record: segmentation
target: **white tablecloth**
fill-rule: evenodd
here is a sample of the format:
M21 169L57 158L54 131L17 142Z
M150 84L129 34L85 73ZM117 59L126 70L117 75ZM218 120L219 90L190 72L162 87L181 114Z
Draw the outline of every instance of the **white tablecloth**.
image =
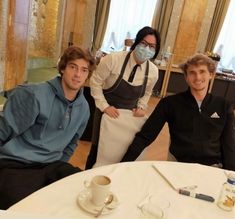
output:
M222 184L226 181L224 170L197 164L187 164L175 162L157 161L140 161L136 162L132 162L115 164L96 168L69 176L46 187L34 193L11 207L8 211L14 211L58 216L68 218L80 218L84 219L89 218L94 218L94 216L82 210L77 204L76 200L78 195L84 188L83 184L85 180L89 180L95 175L100 174L104 174L108 176L112 179L112 192L117 196L120 203L116 209L110 214L106 215L102 215L102 218L119 219L138 219L140 212L137 206L144 198L148 194L155 194L169 199L171 204L168 215L168 219L231 219L235 218L235 210L228 212L221 210L216 204ZM152 164L163 165L170 173L175 174L174 180L183 180L190 179L190 183L198 186L196 192L213 196L217 200L213 203L201 200L178 194L152 166Z

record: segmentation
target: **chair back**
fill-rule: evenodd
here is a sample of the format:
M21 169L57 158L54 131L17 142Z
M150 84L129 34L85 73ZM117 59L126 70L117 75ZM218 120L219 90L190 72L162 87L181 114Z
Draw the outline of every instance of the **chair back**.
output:
M134 41L133 39L128 39L130 38L124 40L124 51L129 51L131 46L133 45Z

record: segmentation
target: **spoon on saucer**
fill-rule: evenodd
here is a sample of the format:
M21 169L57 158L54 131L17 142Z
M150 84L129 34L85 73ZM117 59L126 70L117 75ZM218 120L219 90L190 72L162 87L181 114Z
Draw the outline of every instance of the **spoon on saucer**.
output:
M111 204L114 198L113 194L109 194L111 195L107 196L104 202L104 205L102 207L95 216L95 217L99 217L102 213L106 206L110 204L110 202Z

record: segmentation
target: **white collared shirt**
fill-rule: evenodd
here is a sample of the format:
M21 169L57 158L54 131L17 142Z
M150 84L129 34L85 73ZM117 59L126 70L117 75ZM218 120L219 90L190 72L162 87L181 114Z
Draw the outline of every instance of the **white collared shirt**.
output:
M109 106L103 94L103 89L107 89L111 87L115 82L120 74L126 56L128 52L123 50L122 52L118 52L112 53L102 58L97 68L93 73L90 79L91 94L95 100L95 105L102 111ZM147 84L144 96L138 100L138 107L145 109L147 108L147 104L150 97L152 93L152 90L158 78L158 68L151 62L149 62L149 71ZM124 74L122 78L130 84L134 86L142 85L143 83L146 67L146 62L140 65L137 69L133 82L128 82L128 79L133 68L137 63L135 61L132 53L128 62Z

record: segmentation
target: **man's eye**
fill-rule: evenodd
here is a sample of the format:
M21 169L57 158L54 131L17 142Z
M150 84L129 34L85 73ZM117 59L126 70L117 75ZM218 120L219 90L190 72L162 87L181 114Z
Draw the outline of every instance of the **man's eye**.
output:
M72 69L75 69L77 67L75 66L71 64L71 65L68 66Z

